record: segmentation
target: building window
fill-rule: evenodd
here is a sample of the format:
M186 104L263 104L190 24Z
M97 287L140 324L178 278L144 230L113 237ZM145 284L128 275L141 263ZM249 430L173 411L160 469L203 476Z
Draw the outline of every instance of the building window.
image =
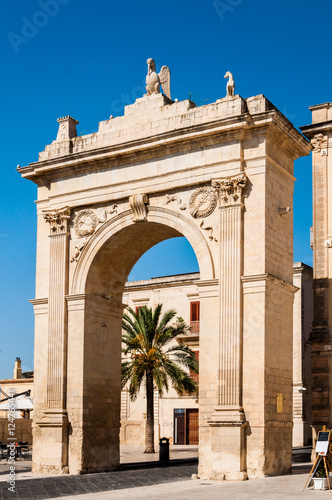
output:
M200 311L200 302L198 301L192 301L194 302L190 302L190 321L191 333L199 333L199 329Z
M197 385L198 387L199 383L199 373L197 373L193 372L189 367L190 378L191 377ZM199 351L195 351L194 349L195 356L197 361L199 362Z

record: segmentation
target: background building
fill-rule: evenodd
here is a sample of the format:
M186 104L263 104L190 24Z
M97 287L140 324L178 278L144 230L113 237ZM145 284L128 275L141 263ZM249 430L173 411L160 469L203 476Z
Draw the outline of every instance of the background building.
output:
M293 265L293 283L299 290L295 293L293 313L293 417L293 446L300 446L309 445L312 440L312 433L311 429L312 417L312 403L311 388L312 384L311 367L311 345L309 341L309 337L312 325L313 311L312 277L313 271L311 267L300 262Z
M308 340L311 329L313 309L312 304L312 268L300 262L293 265L293 284L299 289L295 292L293 322L293 446L301 446L311 444L311 346ZM196 353L199 360L199 312L200 308L198 290L196 283L199 278L199 273L192 273L127 283L124 295L124 302L135 310L142 306L154 307L159 303L163 304L163 310L174 309L191 327L191 334L181 340L188 344ZM173 444L198 444L198 438L196 434L196 415L198 411L198 402L196 398L187 396L179 397L172 387L169 392L160 399L157 390L155 394L155 439L157 443L159 437L168 437ZM127 390L122 392L121 409L121 444L144 444L145 434L145 420L146 404L144 388L135 402L130 402Z
M13 392L18 396L14 398L15 404L15 438L19 441L25 441L32 442L32 426L34 385L33 372L22 372L20 358L16 358L13 375L13 379L8 379L0 380L0 442L7 442L9 428L8 411L8 398Z
M311 441L311 346L308 341L312 322L312 268L300 262L293 265L293 284L299 289L295 294L293 318L294 322L293 337L293 413L294 420L293 437L293 446L308 445ZM191 347L199 360L200 306L198 290L196 283L200 276L199 272L180 275L161 277L141 281L127 282L122 300L135 311L142 306L154 307L159 303L163 304L163 313L172 308L191 326L191 333L178 339ZM172 386L169 391L161 398L156 390L154 395L155 439L156 445L160 437L168 437L172 444L198 445L198 396L179 396ZM146 406L145 389L144 384L136 402L131 402L127 390L123 390L121 396L121 421L120 438L121 444L140 445L145 444L146 420ZM33 372L22 373L20 359L15 360L14 379L0 381L2 391L7 394L13 387L19 393L30 389L33 397ZM0 440L4 441L6 433L7 411L3 409L0 413L1 434ZM31 422L20 422L25 439L31 443ZM24 395L17 402L19 406L33 408L33 399ZM17 418L31 418L33 413L17 410ZM200 376L192 374L199 381ZM0 402L0 410L5 405ZM5 398L5 394L1 394L1 399Z
M313 258L313 291L314 311L313 326L310 336L310 341L312 345L312 376L313 380L312 395L312 411L314 439L323 425L332 428L332 399L330 395L332 384L332 347L331 343L332 321L332 295L331 291L332 265L332 159L331 151L332 139L332 103L325 103L309 107L312 112L312 124L300 128L305 136L310 139L313 147L312 158L313 184L313 221L312 236Z

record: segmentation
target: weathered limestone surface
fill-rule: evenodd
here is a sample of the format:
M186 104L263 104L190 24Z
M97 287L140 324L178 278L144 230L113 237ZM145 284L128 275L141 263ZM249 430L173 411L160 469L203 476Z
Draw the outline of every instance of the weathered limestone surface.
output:
M293 283L298 289L295 295L293 313L293 419L294 423L293 432L293 446L305 446L310 444L312 435L311 429L312 419L312 404L311 389L312 385L311 364L311 346L308 340L312 328L313 310L313 295L312 285L313 279L311 267L300 262L293 265Z
M292 284L292 230L293 160L310 152L310 145L263 95L243 99L239 96L228 97L198 108L190 101L174 102L158 93L138 99L133 105L126 106L124 116L100 122L98 133L76 137L74 120L68 116L63 133L40 154L39 161L19 170L22 175L38 184L37 213L38 217L36 298L33 302L36 313L36 403L34 429L34 471L78 473L113 469L118 463L120 404L120 359L122 296L128 273L141 255L158 242L177 236L185 236L194 249L200 267L199 296L201 307L200 334L200 432L199 475L204 478L241 479L285 472L290 468L292 429L292 311L295 288ZM68 253L61 249L62 262L57 264L68 273L59 284L52 271L54 251L49 227L43 215L70 210L67 233ZM51 369L64 367L52 373L64 391L54 408L48 397ZM63 322L55 331L51 327L55 313L50 304L61 295L65 302ZM55 231L63 232L63 223L59 217ZM58 340L61 355L51 347Z

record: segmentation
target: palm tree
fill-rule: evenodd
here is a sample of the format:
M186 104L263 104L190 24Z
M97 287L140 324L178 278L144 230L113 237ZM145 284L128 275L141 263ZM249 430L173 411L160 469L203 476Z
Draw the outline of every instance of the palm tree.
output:
M136 399L144 380L146 387L147 417L146 453L154 453L154 405L153 401L154 391L154 383L157 388L161 397L169 388L169 380L180 396L185 393L194 394L197 390L197 386L188 373L189 367L193 372L198 373L198 364L194 352L186 345L172 342L177 335L187 333L191 330L186 324L183 319L178 317L175 325L170 325L170 321L176 316L176 310L169 310L161 316L162 305L158 304L154 310L145 306L138 309L137 314L128 306L129 314L125 313L122 322L123 333L122 337L123 347L122 352L126 357L122 362L122 389L129 381L129 394L132 401Z

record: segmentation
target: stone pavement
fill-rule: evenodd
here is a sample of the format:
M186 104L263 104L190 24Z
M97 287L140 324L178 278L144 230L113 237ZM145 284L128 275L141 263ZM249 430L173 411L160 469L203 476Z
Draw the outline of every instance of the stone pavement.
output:
M17 481L15 493L8 492L6 483L0 483L0 499L17 499L32 500L54 498L61 498L65 500L111 500L135 498L135 500L165 500L173 499L190 500L200 499L209 500L280 500L299 499L302 495L304 499L331 498L329 491L318 492L308 488L304 493L301 493L310 470L310 464L295 465L291 475L249 480L244 482L225 482L217 483L212 481L190 480L191 474L196 472L198 466L185 464L164 468L151 467L139 470L129 470L80 476L60 476Z
M8 464L3 460L0 464L0 500L11 499L32 500L54 498L85 500L110 500L135 498L135 500L151 500L188 499L193 500L197 499L250 500L298 499L301 495L305 498L328 498L329 491L319 492L307 489L302 495L302 491L311 467L310 463L293 465L293 474L290 475L251 480L237 483L191 480L191 475L197 473L197 464L194 457L197 453L197 447L175 447L171 454L171 458L180 458L167 467L162 467L155 463L148 463L147 458L156 459L158 455L152 456L142 453L143 447L124 447L121 451L121 459L123 466L123 470L113 472L75 476L66 475L60 476L33 475L30 471L31 462L17 461L16 488L16 493L8 492ZM138 460L145 460L144 464L128 464ZM304 453L299 448L298 453ZM186 462L183 457L188 458Z
M176 482L190 479L191 475L197 472L197 465L191 465L184 464L180 465L167 467L153 467L143 468L139 470L122 470L114 472L92 474L88 474L80 476L67 475L59 476L39 477L34 479L17 479L16 484L16 494L8 491L8 482L0 482L0 499L9 499L32 500L54 498L59 498L69 496L77 498L77 495L83 494L86 499L91 498L92 494L100 492L108 492L114 490L133 488L164 483Z

